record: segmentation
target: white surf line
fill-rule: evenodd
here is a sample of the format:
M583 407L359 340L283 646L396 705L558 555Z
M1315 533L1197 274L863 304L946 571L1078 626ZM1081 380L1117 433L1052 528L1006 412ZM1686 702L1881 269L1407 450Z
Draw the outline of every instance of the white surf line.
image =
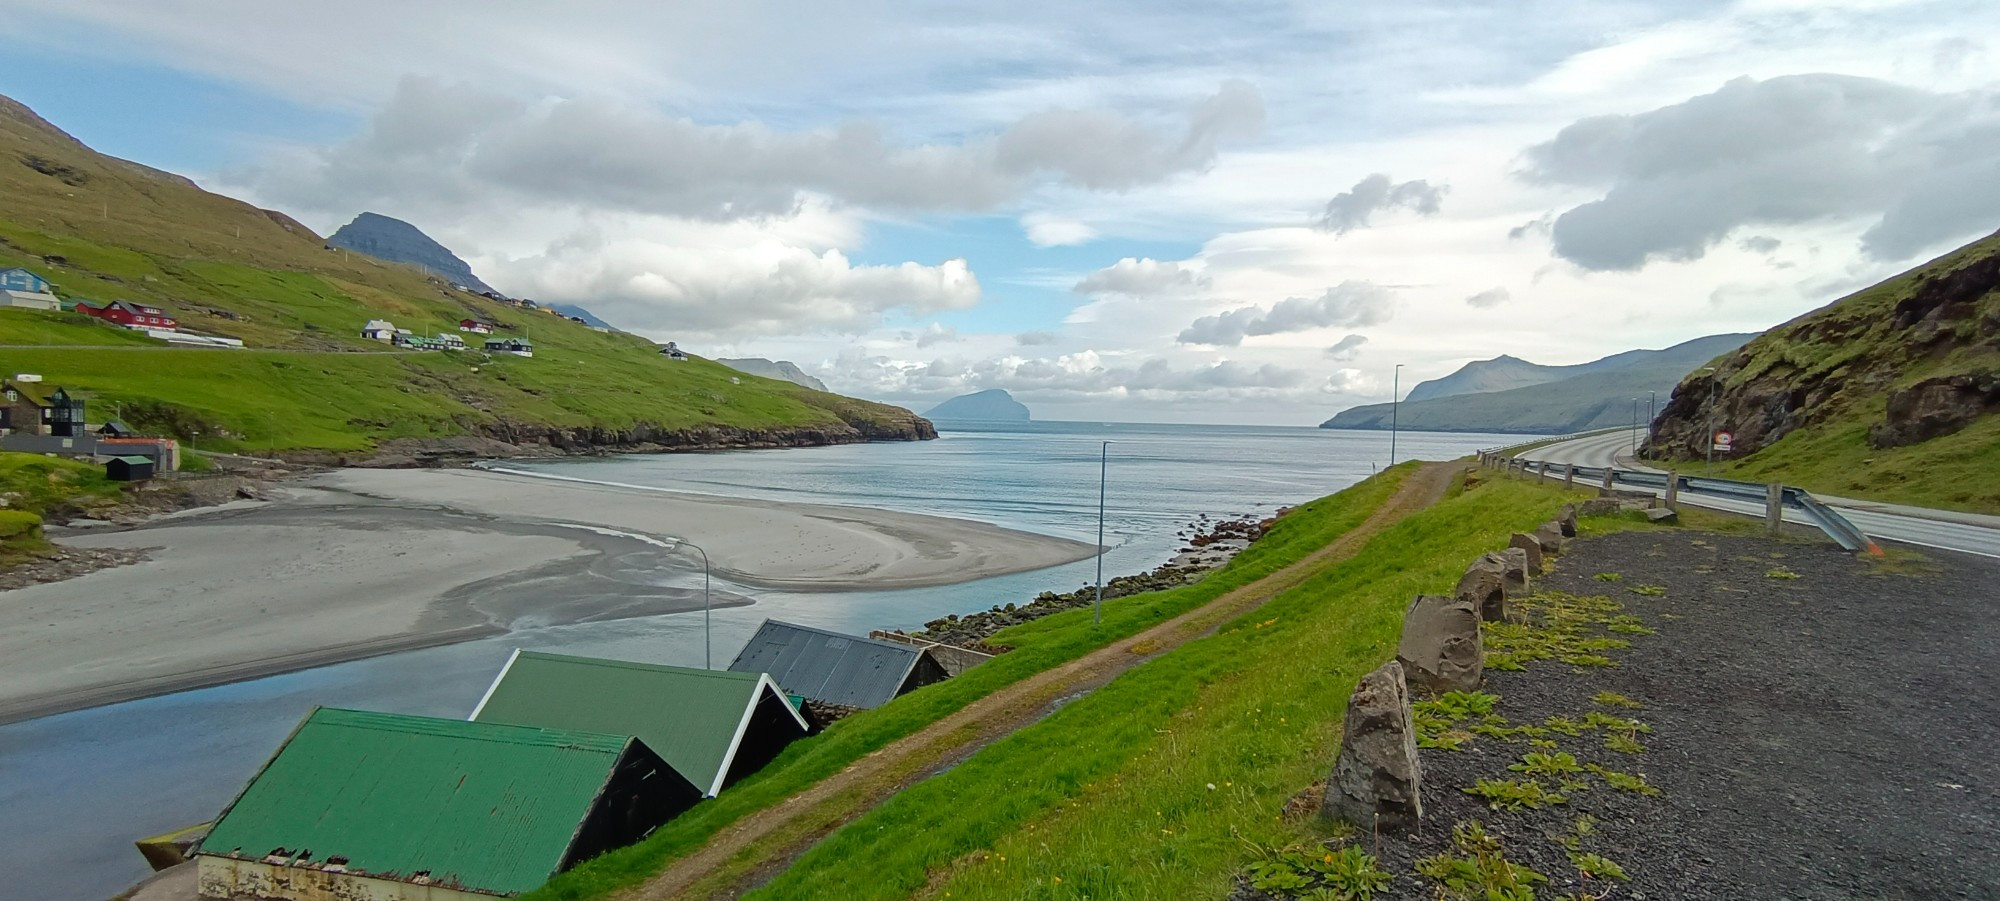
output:
M727 495L708 494L677 489L601 480L590 479L515 469L490 465L475 464L469 467L480 471L514 475L530 478L621 488L660 493L667 493L728 500L758 500Z
M608 536L627 538L671 551L677 549L686 542L678 537L668 536L670 540L662 540L650 535L588 524L554 521L536 521L538 525L581 530Z

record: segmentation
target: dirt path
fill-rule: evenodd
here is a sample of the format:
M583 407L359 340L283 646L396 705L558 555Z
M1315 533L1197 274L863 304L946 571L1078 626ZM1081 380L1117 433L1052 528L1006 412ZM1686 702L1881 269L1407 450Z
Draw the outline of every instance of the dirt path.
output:
M877 806L897 792L1049 714L1052 702L1093 690L1143 662L1204 635L1295 586L1328 565L1354 555L1375 533L1440 500L1463 464L1433 462L1412 473L1389 499L1357 527L1297 562L1182 615L1069 662L1009 685L866 757L778 805L753 813L719 833L698 851L676 861L650 881L622 897L629 899L674 899L692 897L734 897L775 876L820 839Z

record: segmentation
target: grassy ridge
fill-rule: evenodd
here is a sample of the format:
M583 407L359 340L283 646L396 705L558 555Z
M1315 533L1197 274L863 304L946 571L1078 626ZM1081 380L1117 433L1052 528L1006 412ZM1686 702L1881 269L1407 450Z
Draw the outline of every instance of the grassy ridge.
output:
M1093 626L1088 610L1069 611L998 632L991 641L1015 649L950 680L905 695L884 706L840 721L821 735L796 743L764 770L666 824L643 843L605 855L559 877L526 898L533 900L598 898L640 882L695 849L731 823L748 814L776 804L865 755L911 733L996 690L1169 619L1270 574L1314 552L1361 523L1389 497L1415 467L1407 463L1329 497L1300 506L1278 522L1266 537L1201 582L1181 588L1106 600L1102 626Z
M75 315L0 309L0 369L31 372L95 393L96 413L120 405L160 411L161 421L213 448L360 450L387 439L505 432L511 426L622 431L641 425L668 432L707 428L792 431L808 438L917 437L920 421L906 410L804 389L787 382L745 375L708 361L666 361L642 337L597 331L548 313L508 306L451 289L412 268L324 248L321 239L293 221L199 189L186 181L95 153L4 97L0 100L0 268L23 266L50 280L67 300L128 300L162 307L180 319L184 330L240 337L254 353L169 348L142 335ZM495 323L498 335L531 339L536 357L482 360L483 352L402 352L360 337L361 326L380 317L421 336L456 332L460 318Z
M1503 544L1508 533L1547 520L1565 498L1558 489L1499 481L1470 489L1377 535L1359 555L1330 567L1219 633L1165 655L982 752L957 768L908 790L823 842L751 898L891 899L921 894L973 899L1222 897L1245 860L1241 837L1278 845L1300 837L1310 828L1278 817L1286 800L1328 771L1347 694L1360 675L1392 656L1403 609L1414 594L1447 590L1473 556Z

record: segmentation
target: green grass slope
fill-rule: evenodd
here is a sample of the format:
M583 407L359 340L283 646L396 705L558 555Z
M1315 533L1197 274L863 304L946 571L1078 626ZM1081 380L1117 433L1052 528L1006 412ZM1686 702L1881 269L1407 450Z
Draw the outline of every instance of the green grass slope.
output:
M1735 435L1735 448L1718 473L1759 481L1783 481L1824 493L1979 512L2000 513L2000 395L2000 237L1996 234L1837 301L1774 329L1717 363L1717 372L1696 372L1680 385L1655 424L1648 455L1659 461L1698 461L1704 458L1710 425Z
M737 372L709 361L661 359L649 342L458 292L407 267L324 248L320 238L287 217L203 191L183 179L96 153L4 97L0 100L0 268L23 265L51 281L66 300L129 300L166 308L190 331L241 337L250 351L181 349L77 315L0 308L0 369L42 373L50 382L91 392L96 416L118 409L131 420L221 449L360 451L392 438L470 435L576 444L802 443L928 437L929 424L909 412ZM529 338L537 350L532 359L464 352L405 352L359 337L360 327L376 317L418 334L454 333L463 317L497 324L496 335Z

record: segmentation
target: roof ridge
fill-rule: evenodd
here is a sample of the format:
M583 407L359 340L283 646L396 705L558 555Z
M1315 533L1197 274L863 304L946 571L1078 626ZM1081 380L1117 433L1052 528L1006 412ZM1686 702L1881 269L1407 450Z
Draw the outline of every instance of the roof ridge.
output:
M663 664L537 651L521 650L520 657L574 662L589 665L654 671L683 673L692 676L706 676L722 678L731 681L749 681L758 674L726 670L718 670Z
M904 644L812 626L766 617L765 623L779 625L832 637L847 639L912 653L921 653L924 649Z
M330 726L365 729L526 746L607 751L622 751L625 745L634 740L632 736L603 732L554 728L330 707L320 707L307 717L307 724L320 723Z

